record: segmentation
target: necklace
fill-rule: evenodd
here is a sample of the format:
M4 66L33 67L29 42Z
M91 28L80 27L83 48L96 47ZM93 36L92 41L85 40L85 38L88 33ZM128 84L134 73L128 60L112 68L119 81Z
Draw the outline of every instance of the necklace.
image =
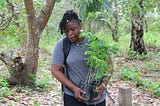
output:
M82 43L83 41L84 40L73 43L74 45L78 47L81 46Z
M78 42L74 43L75 46L79 47L82 43L83 42Z

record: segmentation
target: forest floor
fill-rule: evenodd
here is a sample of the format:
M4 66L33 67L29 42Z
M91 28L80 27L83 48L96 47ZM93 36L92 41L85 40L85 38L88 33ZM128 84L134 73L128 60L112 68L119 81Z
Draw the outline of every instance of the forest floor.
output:
M13 92L11 95L4 97L0 97L0 106L63 106L61 92L61 86L59 82L52 77L50 70L50 66L49 61L45 61L50 59L50 55L48 56L43 57L44 63L41 63L41 67L37 69L40 70L37 74L38 84L40 86L33 89L26 87L14 86L10 86L9 89ZM118 56L120 57L113 57L113 61L116 69L110 81L110 83L107 87L109 94L115 102L114 104L113 104L111 99L107 96L106 101L107 106L119 106L119 88L123 87L124 88L126 87L131 88L132 94L132 102L133 106L160 106L160 98L154 94L150 91L144 88L140 89L131 81L130 80L124 81L121 80L119 70L123 70L126 65L130 67L136 66L142 69L144 68L145 62L141 60L133 59L127 59L122 56ZM155 80L160 82L160 71L147 71L140 76L147 79L150 78L154 78ZM0 62L0 75L4 74L3 73L2 70L4 69L4 65ZM45 67L44 65L45 62Z

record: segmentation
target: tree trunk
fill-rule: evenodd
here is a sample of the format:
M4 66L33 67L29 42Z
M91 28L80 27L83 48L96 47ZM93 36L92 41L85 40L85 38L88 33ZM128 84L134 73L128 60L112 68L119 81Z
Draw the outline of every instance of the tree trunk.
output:
M137 53L142 54L144 53L145 55L147 52L147 51L145 47L144 41L143 39L144 31L143 24L144 26L143 22L144 18L144 14L143 13L139 13L139 12L137 13L132 15L132 25L131 40L130 49L137 52ZM142 9L143 9L143 5L142 0L139 4L141 8Z
M8 70L9 70L10 76L8 79L8 82L11 84L22 84L22 86L24 81L25 83L25 80L23 76L27 75L26 74L26 71L24 63L23 64L22 59L21 57L17 57L13 58L13 56L14 52L10 51L6 53L4 52L0 53L0 60L6 65Z
M114 26L112 27L110 23L106 20L105 22L108 27L111 31L112 33L112 37L114 41L118 42L119 38L118 33L118 23L119 21L118 16L119 12L118 9L119 11L117 4L118 1L116 0L114 1L115 3L114 7L113 5L114 13L113 15L114 19Z
M26 69L26 74L27 75L23 76L25 80L24 85L29 85L29 86L33 85L37 70L38 63L37 59L38 61L38 57L39 45L38 47L39 41L40 31L39 31L36 17L34 11L33 1L31 0L24 0L27 14L28 26L28 37L27 42L26 57L25 61Z
M119 11L117 10L119 10L117 4L117 2L119 1L115 0L114 13L113 17L114 15L114 30L112 32L112 36L114 41L118 42L119 38L118 33L118 23L119 19L118 21L118 15Z
M34 11L33 1L31 0L24 0L27 13L28 25L28 36L27 47L25 63L26 67L26 71L27 75L23 77L26 79L24 83L25 85L29 85L30 86L34 85L38 64L39 41L40 35L45 27L48 21L50 16L55 3L55 0L46 0L46 4L42 9L39 14L37 18L36 17Z
M23 64L22 59L23 58L19 57L13 58L12 55L9 55L5 53L1 53L0 56L0 60L6 65L8 69L10 74L9 83L12 84L20 84L26 86L34 86L38 64L39 45L39 40L40 36L46 25L52 12L55 2L55 0L46 0L46 2L44 6L36 18L34 10L33 0L24 0L27 15L28 25L28 35L27 44L25 61Z

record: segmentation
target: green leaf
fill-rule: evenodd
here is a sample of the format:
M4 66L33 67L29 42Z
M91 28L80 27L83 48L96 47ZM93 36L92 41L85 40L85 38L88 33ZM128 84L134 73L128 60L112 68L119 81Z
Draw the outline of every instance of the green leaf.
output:
M62 1L60 0L56 0L56 3L60 3Z

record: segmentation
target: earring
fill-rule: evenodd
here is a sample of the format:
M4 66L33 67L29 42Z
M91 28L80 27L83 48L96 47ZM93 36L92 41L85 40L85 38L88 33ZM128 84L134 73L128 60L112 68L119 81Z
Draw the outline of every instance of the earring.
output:
M67 24L69 21L70 20L66 20Z

